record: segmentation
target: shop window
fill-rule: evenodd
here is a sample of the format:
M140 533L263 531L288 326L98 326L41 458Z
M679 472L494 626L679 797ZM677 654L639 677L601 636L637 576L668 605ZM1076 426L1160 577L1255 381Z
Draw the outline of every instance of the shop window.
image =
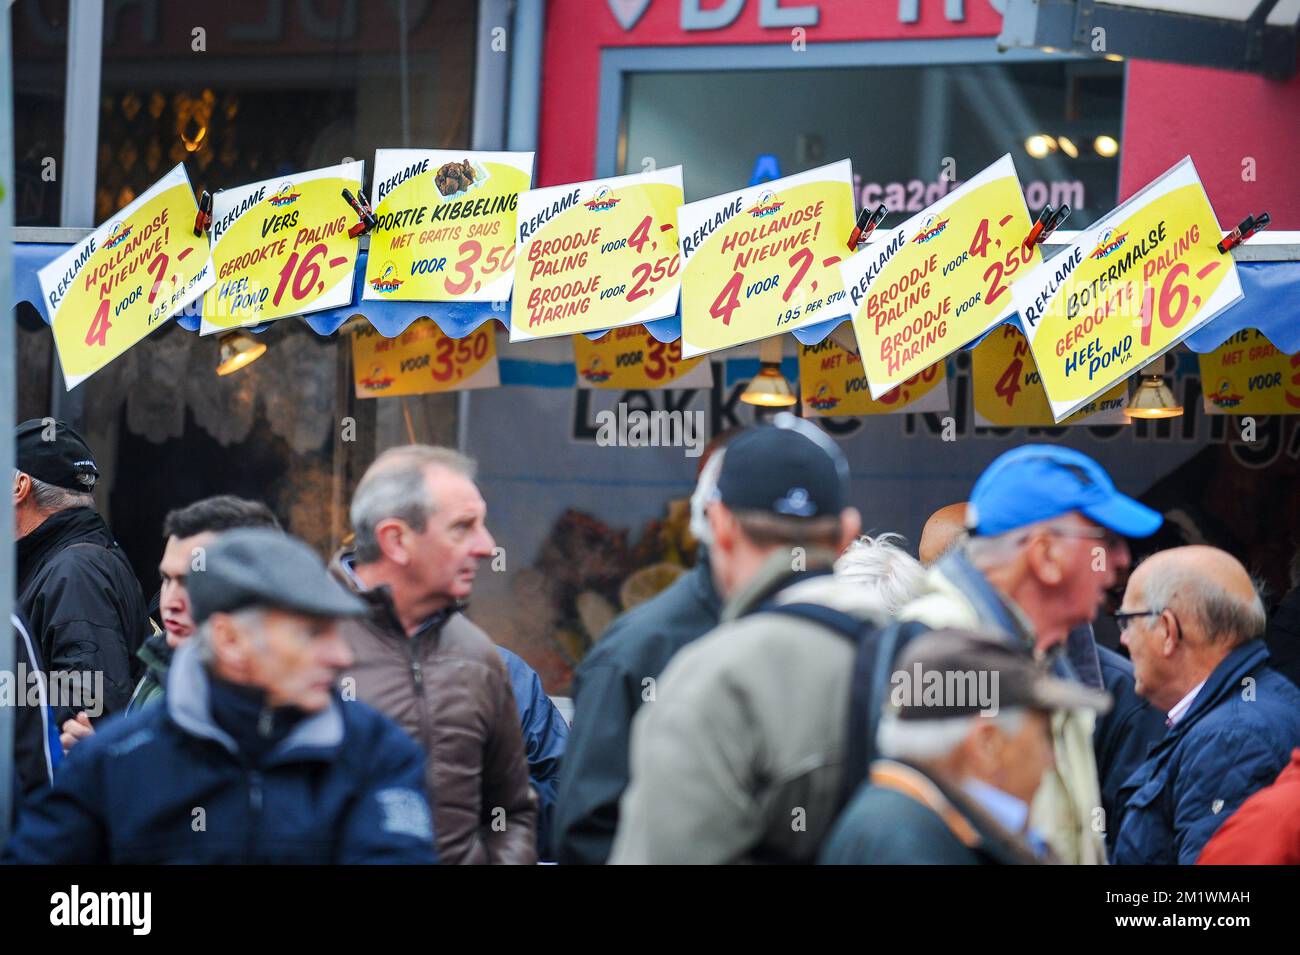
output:
M687 201L728 192L777 171L786 175L847 157L852 160L859 206L886 203L893 224L923 208L1006 153L1012 153L1032 214L1046 204L1068 203L1074 211L1066 228L1077 229L1098 219L1116 204L1123 95L1124 64L1104 61L1051 61L1026 63L793 70L641 73L630 75L619 161L624 172L683 163Z

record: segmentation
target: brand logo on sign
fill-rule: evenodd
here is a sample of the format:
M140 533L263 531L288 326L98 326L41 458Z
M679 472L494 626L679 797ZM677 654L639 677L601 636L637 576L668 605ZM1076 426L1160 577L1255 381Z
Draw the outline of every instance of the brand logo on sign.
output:
M756 204L746 211L755 218L765 217L773 215L781 209L784 203L777 198L771 191L765 191L759 198Z
M596 384L604 383L612 376L612 372L602 366L600 357L593 357L589 366L581 370L580 374L586 381Z
M272 205L277 207L281 207L289 205L296 201L300 194L294 191L293 185L291 181L285 181L280 185L275 193L266 200Z
M594 194L593 198L584 203L587 209L594 212L605 211L612 209L616 206L620 199L612 194L608 187L602 186Z
M132 231L132 226L119 220L113 224L109 237L104 246L105 249L111 249L120 244L128 238Z
M1103 233L1097 246L1089 256L1094 259L1105 259L1126 242L1127 232L1115 235L1113 229L1108 229Z
M384 294L394 292L404 281L397 277L397 271L395 265L389 260L385 265L382 274L370 282L371 286L374 291Z
M816 393L808 400L808 404L816 410L823 411L832 409L839 403L840 399L832 393L828 382L820 382L817 387Z
M1209 394L1208 397L1212 404L1219 408L1232 408L1240 404L1242 396L1231 392L1230 382L1226 379L1222 379L1213 393Z
M927 219L923 226L921 231L913 238L913 242L918 243L926 243L940 234L946 227L949 221L948 219L938 219L936 215L931 215Z
M361 384L366 388L370 390L385 390L393 384L395 379L391 376L383 375L383 368L379 364L373 367L370 375L361 379Z

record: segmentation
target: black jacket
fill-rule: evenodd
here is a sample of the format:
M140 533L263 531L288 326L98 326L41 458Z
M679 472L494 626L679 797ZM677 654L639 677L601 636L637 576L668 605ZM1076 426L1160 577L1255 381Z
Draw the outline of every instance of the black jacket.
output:
M1293 683L1300 687L1300 585L1289 591L1270 615L1264 638L1270 657L1270 667L1287 678Z
M259 754L243 743L259 729L242 732L213 712L214 682L191 645L178 650L169 671L165 704L113 719L71 751L51 787L26 808L5 853L5 861L29 864L265 864L432 863L436 861L430 812L423 790L424 755L395 725L364 703L335 698L327 709L300 718L275 746Z
M23 621L15 614L10 617L15 640L15 679L13 684L14 720L14 813L22 803L50 785L62 754L58 742L58 733L48 706L47 688L39 654Z
M149 628L142 590L125 556L100 516L91 508L76 508L58 512L17 543L17 610L27 622L51 679L57 723L61 724L82 708L93 716L112 714L127 707L140 667L134 656ZM95 675L102 672L102 714L96 712L98 700L63 698L57 674L65 671L87 673L90 693L96 692Z
M1104 688L1114 699L1113 709L1097 719L1094 731L1094 746L1106 825L1105 840L1108 854L1113 853L1122 807L1119 801L1119 791L1123 784L1146 759L1147 751L1166 734L1165 714L1157 710L1136 694L1133 664L1118 653L1098 645L1097 652Z
M696 567L657 596L619 616L578 667L574 682L574 718L561 764L559 785L552 825L552 852L560 863L604 864L609 856L618 822L619 801L629 781L629 742L632 719L650 691L646 679L657 679L677 650L718 626L722 603L714 587L708 562L702 556Z

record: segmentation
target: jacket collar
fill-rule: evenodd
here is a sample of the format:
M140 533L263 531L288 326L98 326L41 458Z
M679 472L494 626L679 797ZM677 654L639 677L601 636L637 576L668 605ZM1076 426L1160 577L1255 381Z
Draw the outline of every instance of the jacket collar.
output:
M690 587L696 599L712 616L716 617L721 613L722 601L713 578L711 565L705 545L700 545L695 566L690 572Z
M793 570L791 554L788 548L779 548L763 561L753 578L740 589L726 604L722 611L721 620L725 622L744 616L759 607L777 593L798 580L830 573L836 556L831 551L815 548L807 550L805 565L806 569L801 571Z
M1161 742L1165 744L1184 735L1195 723L1239 690L1242 679L1266 663L1269 655L1263 639L1254 639L1232 651L1215 668L1206 679L1188 711L1170 729Z
M339 551L330 563L329 571L352 593L370 605L372 617L382 623L385 631L407 638L392 598L391 589L386 584L368 589L355 572L355 557L352 551ZM439 634L452 617L465 611L468 605L468 601L458 601L425 620L411 637L421 637Z
M873 762L870 771L870 783L879 788L892 789L926 806L939 817L959 841L968 848L981 851L1001 863L1034 864L1041 861L1024 838L1007 830L996 821L969 796L931 776L918 767L899 761L880 759Z
M137 652L136 656L145 664L147 669L152 672L160 679L164 678L176 651L167 642L165 632L157 632L148 637Z
M17 542L17 557L18 575L21 581L50 555L73 543L88 542L110 548L116 545L102 517L92 508L80 507L55 512L30 533Z
M184 732L192 736L215 741L237 758L243 757L233 738L212 719L210 703L210 678L193 644L190 642L176 650L167 677L165 703L169 717ZM264 763L273 764L310 760L331 761L343 745L344 727L340 702L332 698L330 704L325 710L303 719L267 757Z
M1013 602L1000 593L960 550L951 552L940 560L937 566L938 571L961 591L972 604L981 620L995 627L1008 637L1016 639L1022 644L1031 648L1035 642L1032 626L1023 613Z

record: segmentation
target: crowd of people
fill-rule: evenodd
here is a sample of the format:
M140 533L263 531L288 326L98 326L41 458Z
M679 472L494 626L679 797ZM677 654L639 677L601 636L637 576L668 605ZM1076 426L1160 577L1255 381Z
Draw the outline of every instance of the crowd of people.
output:
M850 467L835 442L814 425L788 414L715 440L705 454L689 508L699 553L693 569L613 622L576 670L571 727L525 661L496 643L465 614L479 566L496 549L471 460L452 450L413 444L384 451L364 474L351 500L352 542L328 562L281 527L265 503L220 494L168 513L162 531L158 594L152 605L94 504L95 454L72 428L47 418L18 426L13 496L18 563L13 636L30 687L15 703L15 821L3 858L14 863L488 863L1155 864L1300 862L1300 676L1270 668L1270 649L1289 666L1300 640L1300 587L1269 617L1255 582L1235 556L1208 546L1171 547L1134 564L1131 545L1156 533L1163 517L1120 491L1097 462L1070 448L1029 444L999 456L960 501L933 514L912 558L898 534L863 535L861 514L849 504ZM1108 607L1127 656L1096 639Z

